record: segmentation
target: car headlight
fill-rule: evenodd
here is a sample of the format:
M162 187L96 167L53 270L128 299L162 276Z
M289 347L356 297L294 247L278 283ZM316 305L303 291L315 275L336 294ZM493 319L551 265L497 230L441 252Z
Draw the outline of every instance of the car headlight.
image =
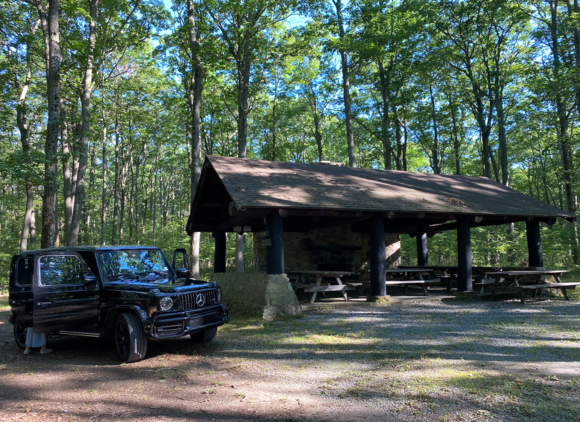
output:
M170 310L173 306L173 300L169 297L165 297L160 300L159 305L161 310L164 311Z
M221 302L222 296L221 288L218 288L217 291L217 301L218 303Z

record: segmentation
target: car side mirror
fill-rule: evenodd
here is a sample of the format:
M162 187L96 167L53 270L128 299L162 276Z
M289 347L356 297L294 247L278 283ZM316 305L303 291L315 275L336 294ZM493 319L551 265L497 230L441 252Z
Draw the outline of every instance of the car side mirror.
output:
M98 281L96 276L92 275L85 275L84 278L84 285L87 290L95 290L97 286Z
M188 262L186 249L182 248L180 249L175 249L173 253L173 257L172 266L174 270L179 277L189 277L189 262ZM186 273L186 275L182 275L181 273Z

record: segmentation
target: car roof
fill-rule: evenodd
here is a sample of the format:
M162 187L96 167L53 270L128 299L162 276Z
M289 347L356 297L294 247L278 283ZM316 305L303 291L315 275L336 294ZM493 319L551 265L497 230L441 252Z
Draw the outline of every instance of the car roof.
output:
M158 250L161 248L154 246L132 245L106 246L90 246L82 246L60 247L51 248L34 250L26 251L20 255L31 254L36 254L50 252L91 252L104 251L127 250L141 250L145 249L150 250Z

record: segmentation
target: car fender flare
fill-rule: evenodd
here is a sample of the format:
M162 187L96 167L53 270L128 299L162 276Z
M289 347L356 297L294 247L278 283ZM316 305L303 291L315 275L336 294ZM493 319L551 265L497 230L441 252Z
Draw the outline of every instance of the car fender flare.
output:
M130 305L117 305L110 309L105 320L104 325L106 329L110 329L114 324L120 314L127 312L130 312L136 316L143 324L144 328L148 328L151 324L151 320L143 320L142 316L140 311L144 311L144 309L136 305Z

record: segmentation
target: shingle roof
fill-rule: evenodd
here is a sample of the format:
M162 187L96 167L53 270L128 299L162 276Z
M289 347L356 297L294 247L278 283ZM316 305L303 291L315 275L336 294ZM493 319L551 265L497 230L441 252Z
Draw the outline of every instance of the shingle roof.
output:
M496 215L576 218L576 216L484 177L428 174L424 173L342 167L316 164L303 164L254 160L208 155L207 159L219 176L231 198L239 208L254 208L317 209L441 213L484 215Z

